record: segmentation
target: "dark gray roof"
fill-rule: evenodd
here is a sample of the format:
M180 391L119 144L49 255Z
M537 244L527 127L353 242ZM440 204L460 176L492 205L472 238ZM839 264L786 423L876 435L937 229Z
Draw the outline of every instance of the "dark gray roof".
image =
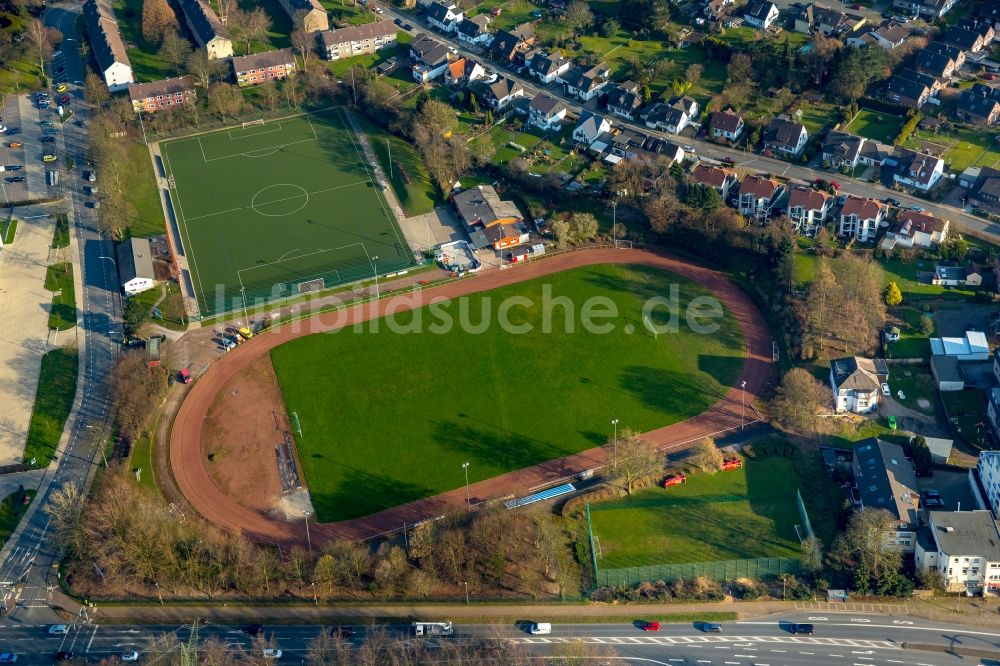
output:
M582 110L578 123L574 129L574 133L582 130L587 137L592 138L598 136L602 124L605 120L604 117L587 110Z
M855 480L863 505L868 508L887 510L898 520L915 527L917 523L918 490L914 469L910 461L906 459L901 446L874 438L870 438L857 444L854 451L854 462Z
M976 31L954 26L946 31L941 37L941 41L965 50L971 49L981 40L981 36Z
M463 19L459 24L457 28L458 32L468 37L474 37L479 36L488 32L489 17L484 14L481 14L474 17Z
M745 15L750 16L764 22L770 12L772 7L777 7L774 3L769 0L750 0L744 11Z
M882 378L888 374L884 362L880 359L870 359L854 356L831 360L831 368L834 383L837 388L859 390L879 390Z
M452 197L453 202L464 222L470 227L480 223L488 227L499 219L512 218L520 219L521 215L514 202L501 199L493 186L481 185L460 192Z
M940 551L951 557L964 556L984 557L988 562L1000 562L1000 535L990 510L974 510L972 511L930 511L931 533Z
M411 51L416 59L431 66L437 65L447 60L449 53L447 46L421 33L416 38L410 45Z
M954 66L954 61L947 55L926 50L922 50L917 53L914 65L919 70L937 77L944 76L946 69L950 66Z
M765 128L764 137L765 144L771 144L791 149L795 148L801 135L805 130L804 125L786 120L782 118L776 118Z
M117 63L121 63L131 67L114 12L110 4L104 0L89 0L84 4L83 12L91 45L96 58L103 71Z
M822 154L845 160L852 161L860 155L861 149L865 142L864 138L836 130L833 130L827 135L823 143L822 150Z
M498 56L510 60L517 48L523 45L534 41L535 36L531 24L527 23L520 25L509 31L505 30L501 30L497 32L490 46L491 51Z
M934 374L939 382L964 382L964 380L957 357L953 356L939 355L935 355L931 357L931 366ZM964 278L964 270L962 270L962 275Z
M970 90L965 90L958 100L957 111L978 118L988 118L995 110L999 103L996 99L975 94Z
M519 83L510 78L502 77L488 87L490 94L498 100L504 99L518 90L523 90L523 86Z
M136 278L155 279L149 240L142 238L132 238L119 244L117 248L117 260L120 280L123 285Z
M614 85L610 89L607 101L607 106L612 107L630 112L634 112L641 104L641 98L638 91L638 86L633 82L629 81L622 84Z
M936 77L907 68L904 68L899 71L899 75L909 80L925 86L930 89L939 83Z
M234 57L232 60L234 71L239 72L245 72L250 70L296 63L295 62L295 57L290 49L266 51L260 53Z
M927 44L923 51L944 55L957 62L958 58L961 56L962 50L955 46L949 45L939 41L935 41Z
M561 108L565 109L566 105L559 99L545 93L542 93L532 98L529 109L539 112L547 116L552 116Z
M179 7L185 16L197 42L203 47L217 37L226 37L225 29L221 21L215 12L205 0L178 0Z
M570 69L563 77L567 85L582 91L588 92L601 85L606 81L606 77L609 71L606 64L602 63L589 68L581 66L576 66Z
M453 7L450 3L446 4L442 2L434 2L426 7L426 14L427 18L436 20L443 23L445 18Z
M887 88L887 92L897 95L902 100L910 100L919 101L922 96L927 93L927 87L922 84L895 74L890 80Z

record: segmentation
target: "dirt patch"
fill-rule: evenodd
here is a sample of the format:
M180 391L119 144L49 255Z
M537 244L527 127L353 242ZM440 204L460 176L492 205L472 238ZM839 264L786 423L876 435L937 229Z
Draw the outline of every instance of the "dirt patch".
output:
M276 428L275 414L283 414L284 406L279 386L268 355L263 354L232 378L216 396L210 407L201 431L202 453L208 461L207 466L213 482L228 495L246 507L272 514L280 506L280 485L274 448L281 439L281 434Z

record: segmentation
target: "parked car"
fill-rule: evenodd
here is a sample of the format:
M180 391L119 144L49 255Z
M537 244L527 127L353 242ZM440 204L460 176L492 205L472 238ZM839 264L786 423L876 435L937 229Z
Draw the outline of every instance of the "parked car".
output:
M5 126L1 124L0 125L0 134L5 134L8 132L8 128Z
M90 182L96 182L97 179L95 170L88 170L84 172L84 177Z
M43 155L43 161L46 162L53 162L57 160L58 158L55 154L47 153Z
M65 624L56 624L50 626L48 630L48 634L53 635L64 635L69 633L69 626Z
M533 623L529 629L529 633L533 635L548 635L552 633L552 625L549 623Z
M680 485L686 483L686 475L683 473L678 473L666 477L663 482L663 487L667 488L671 486Z
M413 30L413 26L409 23L405 23L403 26L404 30L408 30L407 31Z
M888 197L883 201L886 203L897 207L901 206L901 202L899 200L892 197Z
M19 171L24 169L23 165L7 165L3 168L8 171ZM971 329L966 329L969 330L973 330Z
M122 654L121 659L122 662L139 662L140 653L137 651L127 651Z
M809 635L813 634L815 629L813 624L805 623L795 623L790 626L789 631L793 634L805 634Z
M263 657L266 659L277 660L282 658L283 654L283 650L276 648L265 648L263 651Z
M896 430L898 428L896 418L893 414L888 417L888 426L890 430Z
M24 176L11 176L6 178L6 181L10 183L18 183L23 182L26 180Z
M61 131L60 129L53 127L47 127L43 129L43 134L48 135L58 135Z
M14 653L9 652L0 653L0 663L15 663L18 659L18 655Z
M883 395L887 396L891 396L891 392L890 387L888 383L881 383L881 388Z
M55 142L55 138L51 136L44 136L40 138L40 142L45 143L50 143Z
M20 142L12 141L13 142L9 142L8 146L13 149L18 149L22 148L22 144Z
M401 27L403 23L402 19L398 18L395 18L397 19L394 19L394 24Z

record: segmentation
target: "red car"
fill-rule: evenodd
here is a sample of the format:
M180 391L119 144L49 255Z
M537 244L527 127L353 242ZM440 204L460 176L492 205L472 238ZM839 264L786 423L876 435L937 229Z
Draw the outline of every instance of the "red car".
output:
M729 471L741 468L742 466L742 459L737 458L723 460L722 469L724 471Z
M642 628L643 631L651 632L660 631L660 621L649 621L643 623Z
M686 483L686 475L682 473L679 473L666 477L663 483L663 487L667 488L671 486L680 485Z

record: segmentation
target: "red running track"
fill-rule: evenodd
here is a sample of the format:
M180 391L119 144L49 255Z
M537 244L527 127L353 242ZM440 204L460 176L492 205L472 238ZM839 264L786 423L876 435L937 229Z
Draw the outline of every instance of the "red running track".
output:
M681 448L701 438L742 425L744 404L749 407L769 379L773 345L765 321L748 296L723 273L690 262L646 250L600 249L570 253L425 289L402 297L392 297L315 317L271 330L223 357L194 385L178 411L170 435L170 465L179 488L195 510L212 523L241 532L255 540L288 544L306 542L305 524L280 521L242 505L221 491L210 478L200 441L202 425L215 396L228 381L254 361L276 347L300 336L333 330L385 315L388 310L399 311L428 303L431 298L456 298L578 267L605 263L640 264L665 269L702 284L723 302L740 325L746 342L746 360L736 387L745 382L745 389L735 388L706 411L690 419L645 433L644 438L664 450ZM371 537L463 507L466 501L465 487L347 521L310 525L311 539L321 541L334 538L359 539ZM607 459L607 451L600 447L522 469L470 485L472 502L510 495L602 465Z

